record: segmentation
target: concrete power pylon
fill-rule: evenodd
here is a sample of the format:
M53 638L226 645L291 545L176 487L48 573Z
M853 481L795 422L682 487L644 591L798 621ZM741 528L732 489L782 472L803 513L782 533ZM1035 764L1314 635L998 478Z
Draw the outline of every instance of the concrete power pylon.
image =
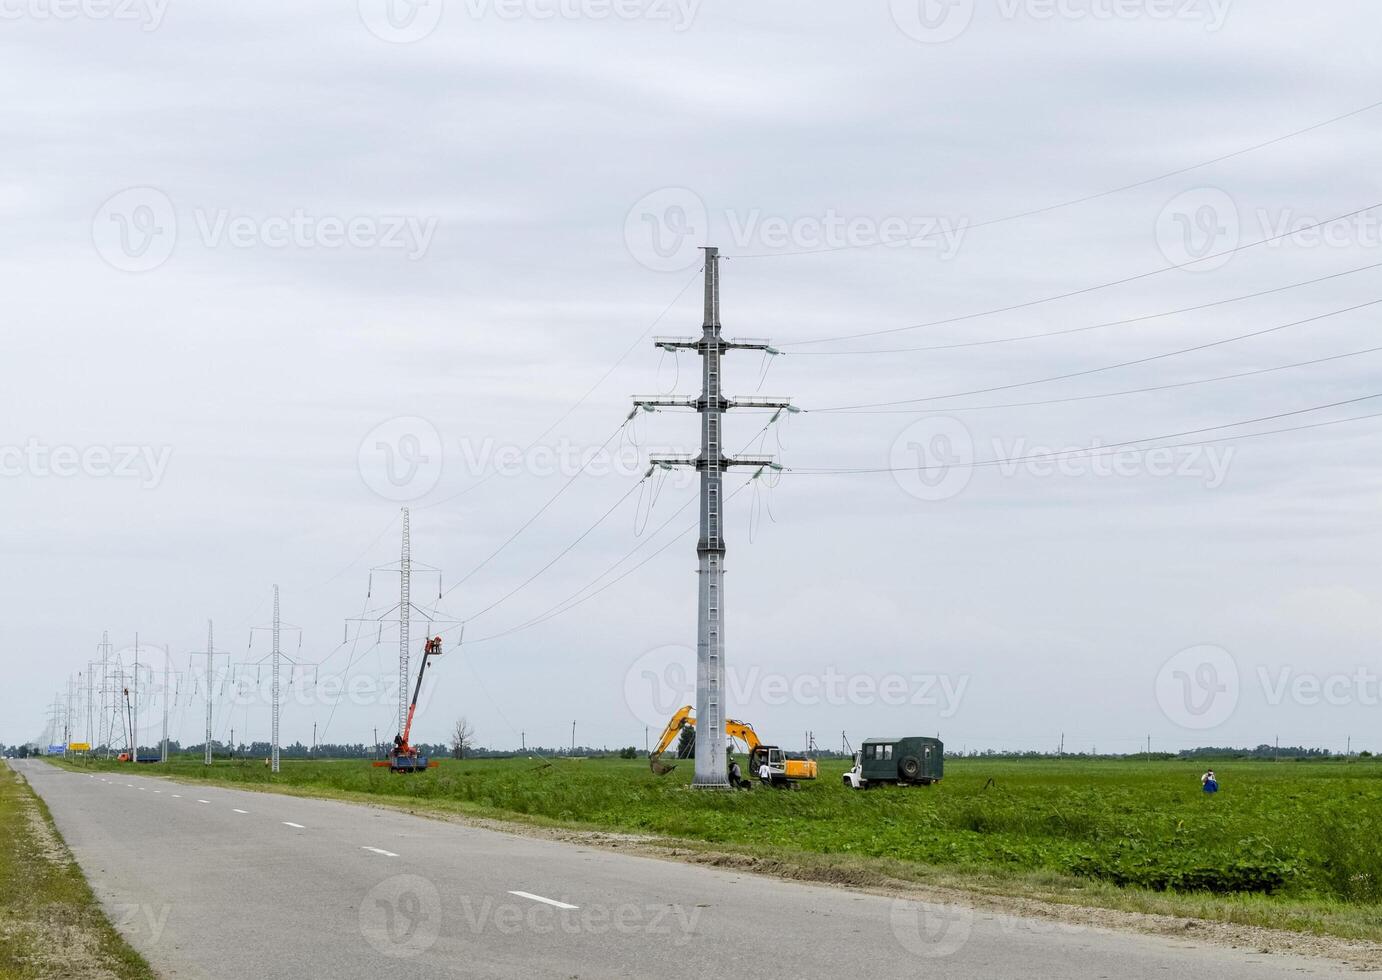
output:
M692 466L700 472L700 534L697 546L699 587L694 787L728 789L724 698L726 683L723 582L725 547L723 532L723 472L730 466L778 467L772 456L724 457L721 422L724 411L737 407L793 409L788 400L780 398L725 398L721 385L722 356L726 351L757 350L771 355L778 353L766 340L748 339L726 340L721 337L719 256L718 247L705 247L704 316L702 335L698 338L654 337L655 346L666 351L692 350L702 357L702 392L700 398L634 398L635 411L669 407L690 407L699 413L701 428L701 453L697 456L662 456L649 459L654 467Z

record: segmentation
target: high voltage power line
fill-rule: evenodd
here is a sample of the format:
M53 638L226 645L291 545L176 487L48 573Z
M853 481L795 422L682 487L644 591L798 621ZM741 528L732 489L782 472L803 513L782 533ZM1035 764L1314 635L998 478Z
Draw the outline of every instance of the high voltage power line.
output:
M1014 343L1071 335L1110 327L1135 324L1213 308L1284 292L1337 279L1382 267L1381 263L1374 263L1313 279L1174 310L1052 331L979 340L913 347L791 352L791 357L861 356L919 352L930 352Z
M1275 145L1370 111L1382 105L1379 101L1273 138L1186 166L1109 189L1065 201L968 224L967 230L983 228L1049 213L1150 185L1204 168ZM745 254L733 257L740 259L751 259L834 252L891 245L896 246L922 241L936 236L934 232L888 243L880 242Z
M993 315L1031 308L1144 280L1173 271L1190 268L1196 265L1279 241L1341 221L1356 217L1382 206L1382 202L1374 204L1313 223L1300 226L1289 232L1258 239L1180 263L1169 264L1118 279L1098 283L1068 291L1014 304L906 326L822 337L780 344L782 349L906 332L935 326L958 323Z
M903 399L810 409L805 410L816 413L849 412L859 409L882 408L984 394L1083 377L1107 371L1129 367L1205 350L1307 324L1382 304L1382 298L1306 318L1206 343L1155 354L1120 362L1042 378L958 392Z

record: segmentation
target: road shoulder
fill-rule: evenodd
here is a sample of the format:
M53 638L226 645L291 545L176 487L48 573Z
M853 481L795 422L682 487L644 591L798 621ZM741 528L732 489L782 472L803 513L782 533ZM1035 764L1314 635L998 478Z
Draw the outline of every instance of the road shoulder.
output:
M81 871L54 824L49 811L17 769L8 764L0 768L0 825L8 829L0 838L0 978L81 977L96 980L151 980L156 976L145 960L125 943L101 909Z

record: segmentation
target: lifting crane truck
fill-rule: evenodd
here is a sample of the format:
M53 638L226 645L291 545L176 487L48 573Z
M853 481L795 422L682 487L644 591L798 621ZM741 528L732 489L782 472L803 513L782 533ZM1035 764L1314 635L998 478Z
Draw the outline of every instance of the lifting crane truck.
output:
M758 777L767 786L796 788L799 781L816 779L818 775L817 763L811 759L789 758L780 747L763 743L750 723L726 718L725 729L727 735L744 743L748 750L750 772ZM654 774L664 775L676 767L662 761L660 757L685 727L694 727L696 723L692 707L687 705L678 710L668 722L657 745L649 754L650 768Z
M387 759L374 762L374 767L388 767L392 773L414 773L438 766L438 762L420 754L417 749L409 743L410 733L425 672L430 659L442 654L441 637L437 636L426 641L423 659L403 730L395 739Z

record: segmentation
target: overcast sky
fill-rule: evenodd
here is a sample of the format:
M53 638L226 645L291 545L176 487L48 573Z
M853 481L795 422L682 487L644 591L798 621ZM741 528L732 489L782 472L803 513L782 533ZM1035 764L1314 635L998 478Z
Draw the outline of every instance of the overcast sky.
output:
M463 714L486 746L567 743L633 745L691 695L696 592L693 483L685 472L639 484L648 450L695 451L696 420L679 412L644 415L620 431L634 394L695 392L698 358L660 354L650 337L700 332L699 245L722 248L725 334L773 339L785 355L728 357L727 392L790 396L805 411L764 429L768 414L743 412L725 421L728 448L778 453L788 471L773 480L735 469L726 519L728 710L779 743L938 731L950 748L1135 749L1270 742L1376 749L1382 595L1378 418L1240 439L1241 434L1382 413L1382 380L1377 338L1381 210L1281 239L1283 233L1382 203L1376 167L1382 107L1253 149L1376 102L1377 9L1363 0L1309 9L1285 0L868 0L864 3L698 0L345 0L317 3L0 0L0 203L5 356L0 362L3 425L0 742L43 738L53 697L97 655L103 630L128 668L136 635L161 676L145 678L140 741L158 739L164 647L175 672L172 736L200 742L206 620L242 683L269 649L272 586L282 586L285 651L304 663L282 715L285 740L366 741L394 733L397 628L349 621L391 615L399 547L399 507L410 505L415 558L442 569L441 616L467 621L463 647L450 629L416 737L439 741ZM268 738L266 697L220 692L215 737ZM1198 430L1162 453L988 462ZM433 609L438 576L416 574L414 602ZM1036 385L1032 383L1219 342L1204 349ZM606 444L616 452L573 480L579 461Z

